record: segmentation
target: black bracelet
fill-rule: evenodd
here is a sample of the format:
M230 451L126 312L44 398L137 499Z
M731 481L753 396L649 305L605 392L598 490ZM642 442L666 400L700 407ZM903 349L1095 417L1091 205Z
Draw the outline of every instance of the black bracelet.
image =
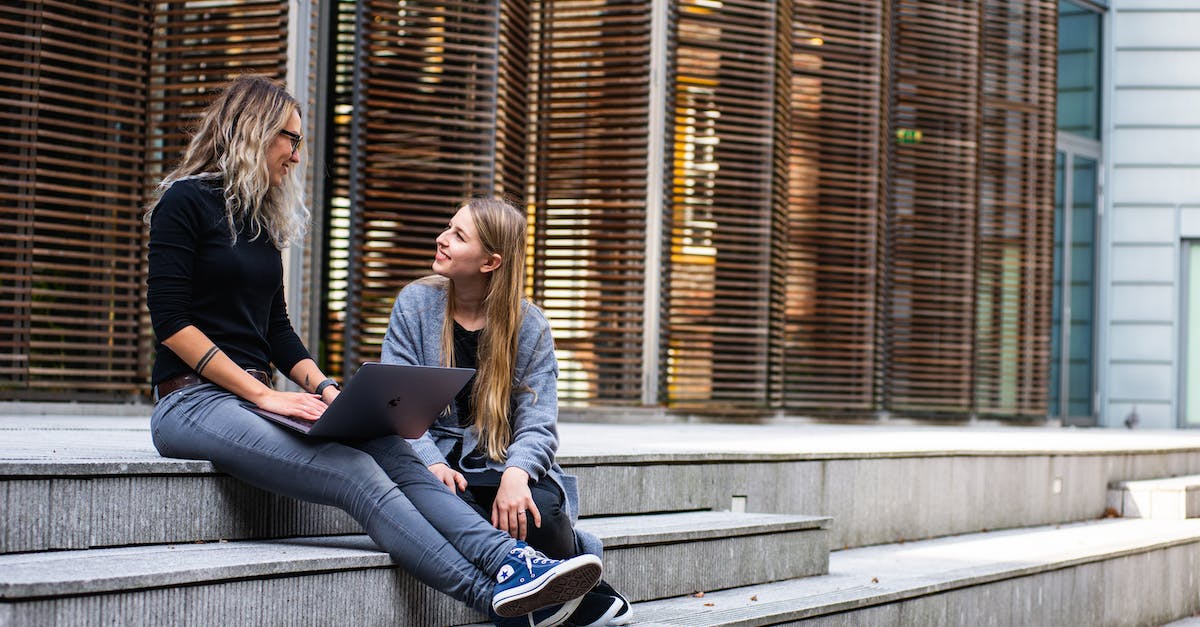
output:
M213 345L196 364L195 371L197 375L201 375L204 369L219 350L218 346Z
M340 385L332 378L326 378L317 385L314 391L315 395L321 396L326 388L331 386L339 390L341 389Z

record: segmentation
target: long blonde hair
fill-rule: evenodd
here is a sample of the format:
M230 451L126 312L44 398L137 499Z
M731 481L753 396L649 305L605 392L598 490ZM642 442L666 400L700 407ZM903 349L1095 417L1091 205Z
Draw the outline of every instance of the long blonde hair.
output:
M302 191L297 169L292 168L279 186L272 187L266 153L294 111L299 112L299 104L280 83L263 75L245 74L234 79L206 109L180 163L163 178L147 208L144 221L149 224L158 197L176 181L189 178L223 178L226 218L232 241L236 241L239 220L245 219L251 230L250 239L256 238L265 231L275 246L281 249L304 234L308 226L309 212L302 202Z
M482 245L488 253L501 255L501 265L490 273L483 301L485 324L480 335L476 377L470 394L475 426L479 431L483 452L494 461L504 461L511 438L510 412L515 385L515 368L519 334L523 316L527 224L524 212L508 202L494 198L473 198L460 207L468 208ZM452 282L447 288L447 304L441 338L441 348L444 365L454 365L453 325L456 308L455 294Z

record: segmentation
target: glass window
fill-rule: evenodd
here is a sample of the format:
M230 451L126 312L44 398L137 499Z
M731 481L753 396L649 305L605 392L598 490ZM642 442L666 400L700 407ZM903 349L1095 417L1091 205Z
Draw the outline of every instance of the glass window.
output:
M1100 54L1102 15L1088 8L1062 0L1059 4L1058 32L1057 125L1058 130L1095 139L1099 139L1100 117Z
M1185 305L1184 318L1186 340L1184 360L1184 380L1181 388L1184 426L1200 426L1200 241L1185 242L1186 261L1184 270L1186 294L1184 300Z
M1052 303L1051 376L1049 395L1049 413L1072 423L1089 423L1093 414L1094 369L1093 364L1095 292L1095 247L1097 195L1097 160L1082 155L1059 152L1056 162L1055 226L1054 245L1054 291Z

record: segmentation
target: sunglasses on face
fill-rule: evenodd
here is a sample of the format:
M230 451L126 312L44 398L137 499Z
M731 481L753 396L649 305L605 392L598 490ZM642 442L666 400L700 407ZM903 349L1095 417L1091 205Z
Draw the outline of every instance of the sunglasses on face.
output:
M279 132L290 140L292 153L296 153L298 150L304 138L303 135L294 133L285 129L281 129Z

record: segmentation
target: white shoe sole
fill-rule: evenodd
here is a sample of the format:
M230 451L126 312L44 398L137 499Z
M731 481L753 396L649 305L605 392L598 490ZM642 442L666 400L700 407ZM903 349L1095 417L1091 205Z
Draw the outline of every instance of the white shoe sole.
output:
M602 565L600 559L594 555L586 554L562 562L536 579L525 584L507 590L493 598L492 606L497 615L510 618L528 614L538 609L567 602L582 596L596 585L602 574Z

